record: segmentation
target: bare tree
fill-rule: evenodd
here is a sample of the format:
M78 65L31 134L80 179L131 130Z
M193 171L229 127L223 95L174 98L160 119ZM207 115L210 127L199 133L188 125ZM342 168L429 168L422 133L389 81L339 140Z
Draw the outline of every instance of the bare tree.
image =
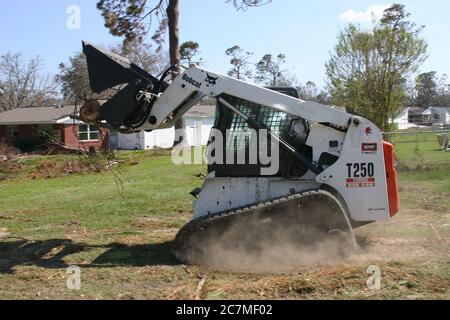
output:
M318 89L316 85L313 81L307 81L304 85L300 84L297 88L301 99L309 101L314 101L317 96L318 96Z
M53 102L57 93L56 84L52 82L50 77L41 75L42 63L41 59L38 57L33 58L27 62L24 61L20 53L13 54L8 53L0 57L0 109L2 111L29 106L43 106Z
M250 68L249 70L249 65L251 65L250 58L253 54L252 52L246 51L242 49L237 45L227 49L225 52L231 58L230 63L232 65L232 69L228 73L229 76L244 80L247 78L251 78L252 74Z
M168 52L157 49L154 49L153 45L143 42L133 41L119 46L113 47L112 50L115 53L124 56L137 65L151 74L157 76L161 75L169 66L169 61Z

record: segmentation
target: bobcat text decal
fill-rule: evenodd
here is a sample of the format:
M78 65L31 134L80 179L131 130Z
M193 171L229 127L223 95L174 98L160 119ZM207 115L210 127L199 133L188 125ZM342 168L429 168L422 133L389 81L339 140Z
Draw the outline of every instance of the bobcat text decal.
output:
M198 88L200 88L201 87L201 83L197 81L185 74L183 74L182 80Z

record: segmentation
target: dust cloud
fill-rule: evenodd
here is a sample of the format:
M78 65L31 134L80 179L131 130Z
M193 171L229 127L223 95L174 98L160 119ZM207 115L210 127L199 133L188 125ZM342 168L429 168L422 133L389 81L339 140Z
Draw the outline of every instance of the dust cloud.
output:
M336 264L342 261L356 250L349 235L340 232L331 234L309 227L302 226L298 224L284 224L276 226L272 223L263 223L254 219L239 219L222 230L205 230L190 241L196 241L187 247L200 248L184 253L189 263L203 265L213 269L243 272L287 272L307 268Z

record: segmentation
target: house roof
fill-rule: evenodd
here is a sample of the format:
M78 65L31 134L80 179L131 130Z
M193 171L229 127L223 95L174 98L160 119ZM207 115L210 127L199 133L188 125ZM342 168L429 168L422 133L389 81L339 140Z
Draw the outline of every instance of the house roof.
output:
M425 114L429 114L433 112L431 111L441 111L450 112L450 108L448 107L436 107L432 106L428 108L422 113Z
M0 113L0 125L4 125L33 124L42 124L57 123L59 119L62 119L67 117L74 113L75 106L64 106L40 107L18 108Z
M184 114L184 117L215 117L215 113L216 107L215 105L196 105L193 107L188 111Z
M403 107L401 109L400 107L396 115L394 116L397 117L398 117L404 114L406 110L407 111L411 108Z
M426 110L424 108L420 107L409 107L408 109L407 107L409 115L419 115L424 114L422 113Z

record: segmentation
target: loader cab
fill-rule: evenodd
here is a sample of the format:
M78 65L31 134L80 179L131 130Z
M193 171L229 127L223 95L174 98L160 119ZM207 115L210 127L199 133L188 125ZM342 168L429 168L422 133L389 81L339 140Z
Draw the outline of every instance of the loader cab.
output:
M255 153L259 154L260 139L259 135L251 135L251 130L246 122L242 118L220 103L219 98L217 101L215 123L213 129L220 131L224 140L222 153L223 157L222 163L208 163L208 172L215 172L215 177L256 177L261 176L261 168L269 166L257 159L256 163L251 161ZM277 110L232 96L224 94L219 97L231 104L243 113L264 125L273 132L296 148L300 152L310 159L312 158L312 149L305 144L309 128L309 124L305 120ZM288 177L304 175L308 170L297 163L292 155L279 148L279 170L274 176ZM299 98L298 91L293 87L265 87L268 89L297 98ZM212 135L208 144L207 153L214 157L217 146ZM301 127L301 132L295 135L291 133ZM268 139L266 143L270 144L270 138L264 137L264 139ZM267 156L271 156L269 147ZM256 144L257 151L253 148Z

